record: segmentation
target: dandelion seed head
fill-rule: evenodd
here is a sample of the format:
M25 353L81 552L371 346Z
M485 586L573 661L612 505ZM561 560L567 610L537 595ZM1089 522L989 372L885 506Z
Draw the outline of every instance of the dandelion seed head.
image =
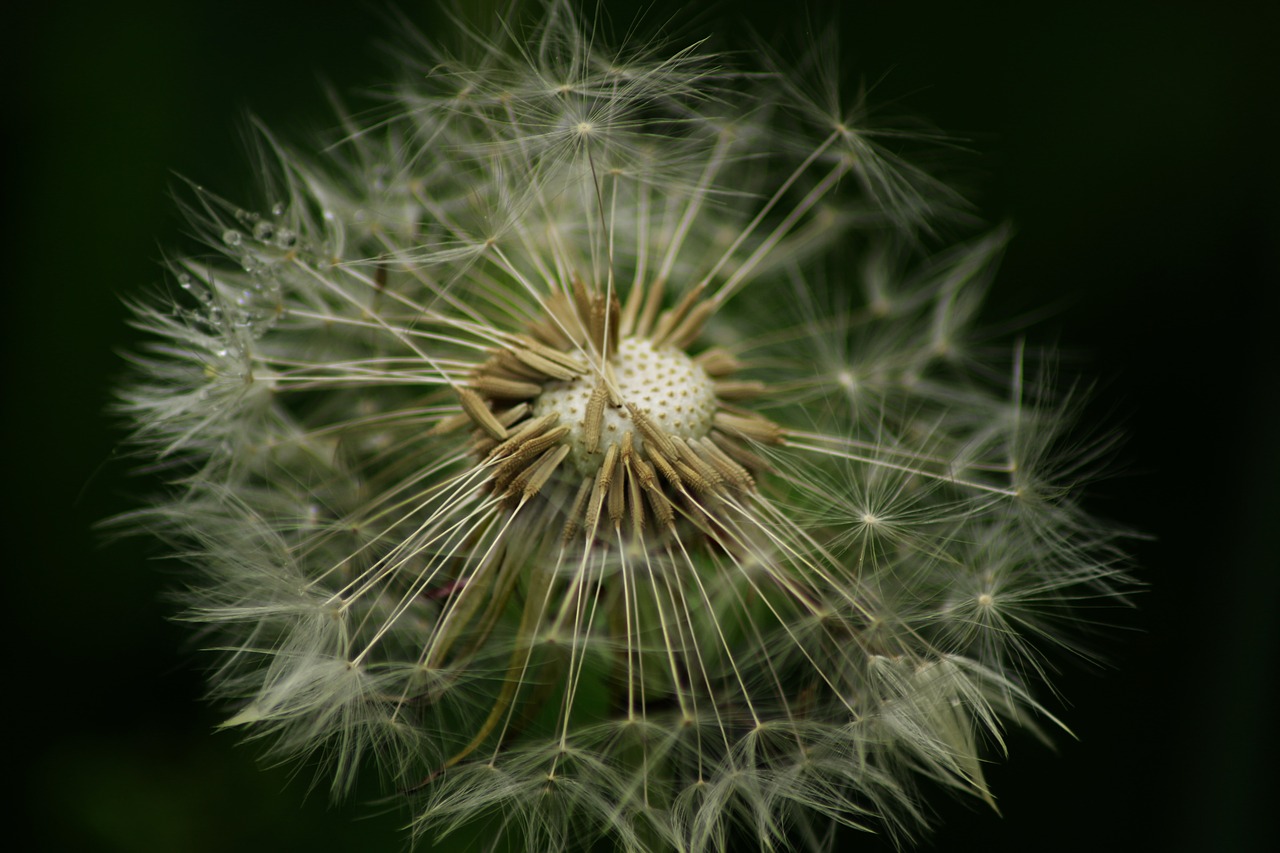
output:
M220 634L213 692L231 705L226 725L263 741L274 758L316 762L339 797L362 769L376 769L413 812L413 831L438 836L481 825L497 846L560 853L607 841L626 851L721 853L743 836L763 849L828 846L835 825L911 838L929 821L920 792L933 784L992 801L981 769L1005 727L1055 719L1036 700L1053 645L1069 645L1080 601L1116 601L1127 585L1120 532L1085 513L1078 490L1098 452L1066 440L1073 404L1054 395L1047 357L1021 344L993 361L976 324L1003 230L932 254L921 240L959 222L955 194L899 152L930 137L875 124L860 95L846 103L825 71L816 92L776 61L766 74L743 74L700 44L672 49L634 37L617 49L562 0L548 0L536 25L465 32L459 51L411 37L402 82L371 110L339 110L339 140L309 156L260 131L260 205L241 207L192 184L183 208L205 250L174 261L175 293L136 304L136 323L150 338L120 399L145 462L174 474L169 490L128 520L162 535L196 567L185 616Z

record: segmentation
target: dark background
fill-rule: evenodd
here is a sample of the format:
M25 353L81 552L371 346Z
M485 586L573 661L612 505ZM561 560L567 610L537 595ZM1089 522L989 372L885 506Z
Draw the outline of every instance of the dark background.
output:
M1087 0L1054 7L1021 1L849 2L837 23L850 78L878 82L874 97L966 138L973 153L958 158L971 197L987 220L1017 225L987 316L997 322L1046 303L1056 309L1028 335L1067 348L1068 368L1102 380L1087 417L1124 429L1114 477L1096 485L1090 505L1155 537L1134 545L1148 588L1105 646L1107 669L1066 666L1057 682L1068 702L1057 706L1079 736L1051 750L1015 736L1012 758L989 773L1004 815L942 798L943 826L925 846L940 850L1264 850L1275 841L1266 781L1275 775L1280 489L1277 341L1280 227L1275 3ZM10 663L3 678L7 778L22 794L8 803L33 839L21 849L92 851L400 850L397 819L355 804L336 810L282 770L259 771L254 748L211 730L220 714L203 704L200 668L163 597L179 576L146 542L105 543L94 522L130 507L147 488L112 451L120 436L103 412L132 336L120 298L159 282L162 251L185 244L169 191L180 173L235 199L252 183L242 138L248 108L291 140L330 125L320 75L347 91L389 77L374 40L391 32L381 5L356 3L131 0L103 4L50 3L11 24L6 51L4 321L5 622ZM768 36L806 30L800 3L703 6L689 32L731 34L747 22ZM402 4L427 32L439 18L431 5ZM873 838L854 836L852 849L882 849ZM678 9L664 2L651 14L656 21Z

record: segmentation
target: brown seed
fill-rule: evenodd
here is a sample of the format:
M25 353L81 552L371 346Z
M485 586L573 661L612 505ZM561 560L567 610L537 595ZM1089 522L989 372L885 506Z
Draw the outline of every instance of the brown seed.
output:
M593 486L593 481L584 478L578 490L577 494L569 512L562 535L562 542L567 545L574 539L580 527L585 507Z
M594 288L589 289L585 282L576 272L571 275L571 291L573 304L580 321L585 324L589 334L591 330L590 324L594 306L595 298ZM588 342L594 343L595 339L593 335L588 334Z
M714 415L714 423L716 427L731 434L736 434L757 442L769 444L777 444L781 442L782 436L782 430L776 423L754 414L735 414L721 410Z
M549 314L529 323L528 329L533 338L539 342L551 348L565 350L573 347L573 341L561 331Z
M714 378L730 375L741 369L742 365L740 361L725 349L716 347L705 351L693 359L708 375Z
M585 522L585 528L589 536L593 535L598 525L600 514L612 480L613 468L617 454L617 444L611 444L606 452L606 459L597 472L588 506Z
M645 494L656 521L658 528L670 528L674 526L674 507L659 488L646 489Z
M609 342L606 328L607 320L607 314L605 301L603 297L597 295L592 297L589 318L589 338L596 351L601 354L607 359L610 354L608 346Z
M617 352L621 335L621 307L616 295L609 297L604 354L605 359L612 358L613 354Z
M503 497L507 500L508 505L518 503L528 485L533 479L544 463L553 457L559 448L552 448L545 451L530 463L522 468L505 484ZM498 488L497 480L494 489Z
M579 315L575 309L569 296L562 292L558 291L547 298L544 303L550 319L558 334L568 339L570 346L582 347L586 342L586 330Z
M722 381L713 382L716 396L720 399L729 401L751 399L762 395L766 389L764 383L756 380Z
M763 458L748 449L737 439L719 430L712 430L711 439L715 445L731 458L749 470L761 471L767 468L767 464Z
M647 296L641 316L635 330L635 335L639 337L648 337L659 308L661 304L665 290L665 279L658 279L653 284Z
M636 457L634 460L634 467L637 478L642 488L649 490L660 489L655 473L654 468L643 459Z
M603 484L605 489L608 489L614 477L616 465L619 455L619 449L617 443L611 443L606 450L605 457L600 469L604 476Z
M606 385L602 381L597 383L587 404L582 424L585 440L585 449L588 454L594 454L598 447L601 436L601 430L604 411L608 396Z
M654 448L648 447L648 456L657 470L672 486L678 490L682 487L682 481L680 475L668 459Z
M628 294L622 311L620 328L619 332L621 336L630 336L634 332L641 304L644 298L645 289L642 280L636 280Z
M685 481L690 483L694 490L702 494L712 494L715 490L713 484L707 480L696 470L682 461L678 461L673 464L678 473L682 476Z
M685 318L705 290L706 284L699 284L686 293L677 304L662 315L659 319L657 327L651 337L651 341L655 350L662 347L671 333Z
M570 451L569 445L562 445L557 448L547 452L523 489L523 496L526 500L539 493Z
M530 349L522 347L515 347L510 350L513 357L526 367L537 372L541 376L564 381L575 379L579 373Z
M470 417L464 412L442 417L429 431L429 434L436 435L443 435L452 432L465 426L471 422Z
M586 364L577 356L571 353L555 349L525 336L517 336L516 340L519 345L542 357L562 366L573 373L575 377L586 373L588 369ZM570 345L566 343L566 348Z
M670 457L676 457L677 451L667 434L658 428L646 414L633 404L627 402L626 406L631 415L632 419L644 440L650 445L651 451L655 447L663 453Z
M507 457L494 457L504 459L494 472L492 476L496 488L501 489L534 457L559 441L570 431L569 427L563 426L527 441L517 447Z
M490 485L494 493L503 493L504 498L510 498L512 485L525 476L531 473L531 460L526 457L512 457L496 469L491 476ZM514 488L518 490L518 485Z
M629 463L626 467L627 474L628 496L633 535L639 539L645 529L645 520L644 501L639 480L634 469Z
M718 306L714 301L708 300L698 304L680 324L670 333L669 340L670 345L684 350L695 341Z
M499 378L542 382L546 380L547 376L541 372L521 362L511 350L501 350L493 357L486 361L479 372Z
M514 424L526 417L531 412L531 408L528 403L521 402L511 408L495 415L504 428L509 428Z
M716 468L704 460L689 444L679 437L671 437L680 452L679 457L682 462L690 468L711 487L722 485L725 479Z
M491 458L507 455L532 438L550 428L558 421L560 415L554 411L525 423L507 440L493 449L490 453Z
M469 382L470 387L481 394L494 398L518 400L535 398L542 393L542 386L534 383L501 378L490 376L481 373L472 377Z
M500 441L505 440L508 436L507 431L501 422L494 415L482 397L473 390L463 387L456 387L456 391L464 412L478 428L494 439Z
M747 469L732 459L711 440L705 438L700 440L694 440L689 443L709 462L716 467L729 483L741 490L748 490L754 488L754 480Z
M626 469L619 459L610 482L608 497L608 510L611 521L618 527L625 512L626 484Z

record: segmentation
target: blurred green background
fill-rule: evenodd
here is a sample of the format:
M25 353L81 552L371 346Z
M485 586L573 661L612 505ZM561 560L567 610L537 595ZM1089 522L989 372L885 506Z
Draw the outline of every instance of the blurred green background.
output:
M998 0L979 4L848 2L836 22L850 79L877 82L874 98L966 138L972 151L954 160L983 216L1017 225L987 316L1004 320L1046 303L1055 309L1029 336L1067 348L1069 369L1101 379L1088 418L1124 427L1117 476L1094 487L1092 507L1155 536L1135 546L1150 588L1105 647L1111 667L1097 671L1063 660L1061 710L1078 735L1052 751L1018 736L1011 759L990 771L1004 817L968 803L941 801L942 827L925 845L935 850L1265 850L1275 841L1267 779L1274 777L1280 556L1280 357L1280 168L1277 164L1278 4L1094 0L1053 5ZM336 810L283 770L260 771L254 748L211 730L220 714L202 703L201 663L163 597L182 577L144 541L104 544L93 523L132 506L148 487L112 449L120 436L103 412L132 336L120 298L161 281L161 253L185 243L169 192L181 174L236 199L252 182L242 136L250 108L289 140L331 126L319 79L348 92L388 77L376 40L393 33L382 3L125 0L109 4L55 3L9 16L5 258L3 424L11 665L4 692L17 832L22 850L121 851L402 850L399 819L357 803ZM718 33L727 44L748 25L769 37L828 25L823 11L807 26L800 2L700 5L688 34ZM428 34L442 24L434 4L401 4ZM631 3L603 3L624 26ZM856 836L851 849L889 849L875 839ZM648 14L660 21L680 8L664 1Z

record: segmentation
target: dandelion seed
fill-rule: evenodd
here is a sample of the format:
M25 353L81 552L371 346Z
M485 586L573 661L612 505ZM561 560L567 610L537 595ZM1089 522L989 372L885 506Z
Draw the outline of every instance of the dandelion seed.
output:
M928 818L917 791L931 781L993 802L981 766L1005 727L1057 721L1034 700L1049 645L1068 642L1081 598L1117 599L1125 584L1118 532L1083 513L1075 486L1087 453L1055 462L1069 411L1023 366L1033 355L1019 346L1002 382L976 355L973 319L1002 234L981 238L923 264L893 264L954 203L951 192L883 148L863 112L810 103L784 73L741 75L696 47L662 54L646 45L608 50L566 3L549 0L538 28L492 41L469 33L470 55L416 43L405 81L377 115L342 115L344 138L313 162L262 136L275 167L259 214L192 187L186 212L221 263L175 262L181 295L134 306L152 340L121 400L142 454L180 473L169 494L133 518L168 537L199 569L188 616L221 632L215 692L239 704L226 723L265 738L277 758L327 757L334 794L346 792L360 767L376 767L414 812L413 831L441 835L482 821L491 836L531 851L583 849L605 838L627 851L722 851L743 832L766 850L830 839L833 824L912 837ZM829 256L850 246L867 258L865 273L832 280Z

